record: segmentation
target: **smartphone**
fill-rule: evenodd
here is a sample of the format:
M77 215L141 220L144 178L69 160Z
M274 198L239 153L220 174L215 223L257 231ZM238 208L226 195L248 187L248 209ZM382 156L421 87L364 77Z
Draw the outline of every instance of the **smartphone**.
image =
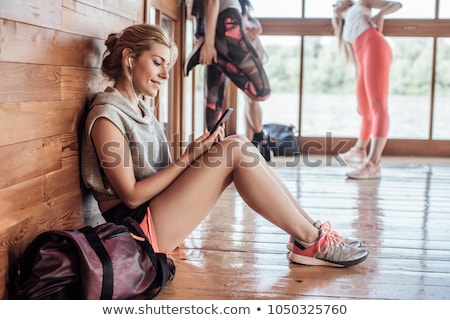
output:
M233 108L227 108L220 118L209 132L211 133L213 132L227 120L233 111Z

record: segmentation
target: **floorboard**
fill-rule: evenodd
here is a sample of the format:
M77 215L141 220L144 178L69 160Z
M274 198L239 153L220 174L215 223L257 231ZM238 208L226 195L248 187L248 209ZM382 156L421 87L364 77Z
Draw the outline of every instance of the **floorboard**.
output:
M189 300L232 299L340 299L445 300L450 298L450 159L408 158L383 158L382 179L358 181L345 179L345 173L351 169L330 158L316 158L310 159L276 158L272 166L290 190L310 215L322 221L330 220L342 235L360 238L370 251L370 257L360 265L347 268L337 268L306 266L290 263L286 246L289 236L258 215L243 202L232 185L228 188L205 221L171 254L177 268L175 280L156 298Z

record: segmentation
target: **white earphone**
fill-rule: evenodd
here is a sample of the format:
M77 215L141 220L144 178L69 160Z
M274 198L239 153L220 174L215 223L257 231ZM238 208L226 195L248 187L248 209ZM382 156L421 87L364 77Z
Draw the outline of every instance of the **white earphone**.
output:
M130 70L132 70L132 68L131 57L128 58L129 66Z

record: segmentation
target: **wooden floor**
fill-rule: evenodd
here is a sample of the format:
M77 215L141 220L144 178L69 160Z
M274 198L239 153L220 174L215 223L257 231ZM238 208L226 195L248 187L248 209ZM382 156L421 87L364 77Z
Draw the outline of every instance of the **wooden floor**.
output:
M345 180L345 173L352 168L341 165L332 159L295 159L277 158L274 168L310 215L322 221L330 220L339 234L360 238L370 250L369 258L360 265L347 268L318 267L298 265L288 262L286 245L289 236L256 214L244 204L233 187L228 188L210 215L172 255L175 261L177 270L175 279L156 299L221 299L400 299L404 300L415 299L437 300L450 299L450 159L383 158L382 179L361 181Z

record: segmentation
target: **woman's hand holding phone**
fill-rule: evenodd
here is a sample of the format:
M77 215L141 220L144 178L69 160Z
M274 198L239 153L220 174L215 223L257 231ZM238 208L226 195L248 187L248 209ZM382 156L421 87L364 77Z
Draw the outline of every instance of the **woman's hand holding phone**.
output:
M209 132L204 133L203 135L195 139L187 148L185 152L181 157L186 159L187 163L191 163L214 145L214 143L223 140L225 133L223 128L220 128L222 125L229 117L233 111L232 107L225 110L225 111L221 117Z
M212 133L220 126L226 121L227 121L234 109L232 108L227 108L224 112L220 118L209 132Z

